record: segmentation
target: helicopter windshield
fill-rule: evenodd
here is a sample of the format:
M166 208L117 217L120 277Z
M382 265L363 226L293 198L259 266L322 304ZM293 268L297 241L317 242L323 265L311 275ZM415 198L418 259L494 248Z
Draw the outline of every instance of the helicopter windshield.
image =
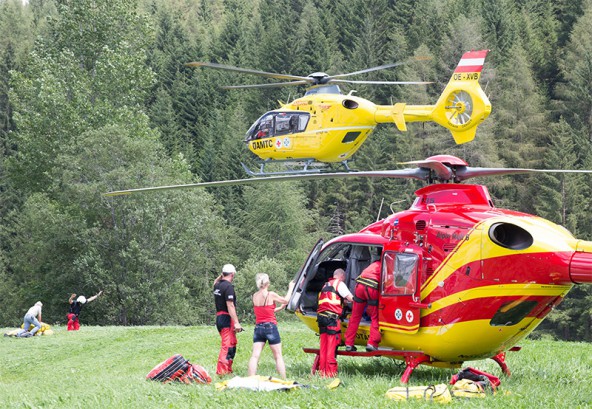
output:
M298 112L277 112L273 111L265 114L248 129L246 136L246 141L290 134L302 132L306 129L310 116L310 113Z
M340 89L338 85L325 85L323 86L319 86L311 88L306 91L305 96L316 94L342 94Z

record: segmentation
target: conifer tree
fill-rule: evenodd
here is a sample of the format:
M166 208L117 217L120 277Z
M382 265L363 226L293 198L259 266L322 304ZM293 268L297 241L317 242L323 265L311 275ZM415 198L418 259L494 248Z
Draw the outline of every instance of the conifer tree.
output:
M588 139L592 141L592 85L590 79L592 75L592 34L592 3L588 3L583 14L575 24L569 41L565 48L564 59L559 63L563 76L563 82L557 86L557 94L563 103L562 109L565 117L570 123L579 124L588 136Z

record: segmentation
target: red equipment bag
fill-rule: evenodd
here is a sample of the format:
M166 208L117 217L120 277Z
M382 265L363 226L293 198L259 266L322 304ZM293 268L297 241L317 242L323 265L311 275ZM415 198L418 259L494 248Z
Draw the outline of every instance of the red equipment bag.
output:
M207 384L211 383L212 380L207 371L202 366L195 364L190 364L188 369L185 374L183 374L179 380L185 383L189 383L193 382L198 383Z
M489 385L494 392L501 382L499 378L493 375L477 369L471 367L467 367L460 371L456 374L452 376L450 383L451 385L455 384L459 380L464 379L468 379L472 381L480 383L485 391Z
M190 364L181 354L176 354L156 366L150 371L146 377L147 379L164 382L168 382L180 378L187 371Z
M180 354L176 354L156 366L150 371L146 377L146 379L164 382L177 381L188 384L192 382L199 383L209 384L212 380L205 368L201 367L200 365L192 364L181 355Z

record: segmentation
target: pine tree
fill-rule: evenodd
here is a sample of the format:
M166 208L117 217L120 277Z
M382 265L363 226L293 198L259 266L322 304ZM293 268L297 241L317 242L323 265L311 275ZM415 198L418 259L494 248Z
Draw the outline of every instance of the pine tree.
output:
M559 59L558 50L558 22L554 16L554 4L544 0L527 0L522 8L522 19L524 23L521 27L521 36L524 40L525 47L528 51L528 57L538 82L543 85L545 94L550 95L556 78L558 74L558 64Z
M584 176L580 175L552 174L541 174L536 181L536 194L532 196L535 202L534 207L538 215L564 226L578 237L578 222L587 207L583 189L585 185ZM574 137L574 130L562 119L560 122L552 127L553 132L549 137L548 148L545 152L543 164L544 168L559 169L576 169L578 165L578 159Z
M565 48L565 55L560 64L564 82L557 86L557 93L563 104L563 114L568 122L581 126L588 136L588 139L592 141L592 85L590 81L592 74L592 2L584 10L583 14L574 26L569 42Z
M518 28L516 10L513 0L502 0L493 2L485 0L482 0L481 7L481 13L483 17L483 35L489 48L495 50L495 54L489 57L497 64L502 63L509 60L510 50L514 45L518 37Z

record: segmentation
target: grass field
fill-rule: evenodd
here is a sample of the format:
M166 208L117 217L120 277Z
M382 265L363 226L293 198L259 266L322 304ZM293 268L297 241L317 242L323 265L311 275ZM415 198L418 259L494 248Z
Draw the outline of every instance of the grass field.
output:
M213 383L221 381L214 373L219 346L219 337L214 326L178 327L97 327L83 326L79 332L67 332L65 328L54 326L55 335L21 339L4 337L0 339L0 407L5 408L314 408L320 408L435 407L436 403L424 402L398 403L385 398L386 390L397 386L403 369L398 362L383 358L339 358L340 374L343 386L333 390L326 389L329 381L309 375L313 357L302 352L301 347L317 346L318 338L300 323L280 323L288 378L312 387L284 392L255 392L243 390L216 391ZM499 367L491 360L477 361L466 364L502 377L501 392L485 399L455 400L448 406L478 408L592 408L592 344L526 340L521 345L523 351L508 354L508 362L513 374L508 378L501 376ZM192 362L204 366L215 381L209 385L162 384L145 380L145 375L157 364L178 352ZM455 370L418 367L412 376L410 385L425 385L448 382ZM238 351L234 366L236 375L245 376L252 343L252 327L239 335ZM275 376L275 367L270 351L266 347L260 362L258 374Z

